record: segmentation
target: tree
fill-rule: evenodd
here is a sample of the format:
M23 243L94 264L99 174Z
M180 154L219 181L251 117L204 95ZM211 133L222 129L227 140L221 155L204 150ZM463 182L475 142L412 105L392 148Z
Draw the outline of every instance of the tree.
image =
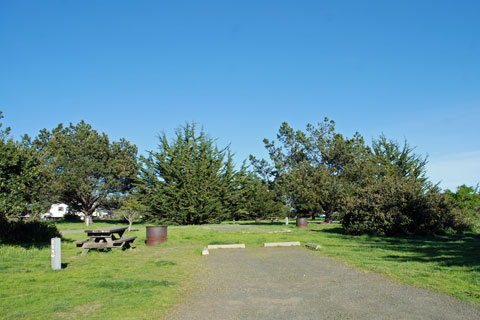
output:
M464 184L458 187L457 186L457 191L453 192L447 189L445 193L449 199L453 201L459 209L465 209L469 210L476 211L480 210L480 199L479 188L478 184L475 188L471 186L467 186Z
M314 217L319 213L325 213L327 221L331 220L335 212L339 210L342 198L348 184L354 179L362 160L368 157L369 149L365 147L363 139L357 132L351 139L344 138L340 133L335 132L335 123L327 118L316 126L308 124L305 132L299 130L295 131L285 121L281 126L276 137L281 146L276 146L275 141L263 139L270 158L271 164L264 160L258 160L251 155L252 163L260 175L270 179L279 193L286 197L288 203L294 208L294 212L299 216L310 216Z
M51 131L43 129L33 143L41 155L45 171L49 179L49 190L53 196L51 200L62 202L69 205L69 210L83 213L85 217L85 222L88 226L93 214L97 208L107 208L114 197L123 194L131 189L138 173L137 154L136 146L124 139L111 142L105 133L100 134L86 122L82 121L75 125L71 123L67 128L60 124Z
M232 157L229 148L219 149L214 140L201 130L198 134L195 123L188 124L177 129L175 133L175 139L169 142L165 132L159 139L158 152L149 151L149 157L141 157L142 167L140 171L140 178L137 186L143 202L149 208L149 220L163 221L179 224L200 224L218 222L225 220L231 216L236 207L239 189L236 177L238 173L234 170Z
M123 198L121 208L116 212L117 216L121 217L128 221L129 225L128 230L129 233L131 230L131 228L134 221L144 215L146 211L146 207L139 201L136 195L131 194Z
M372 144L373 154L373 160L377 165L377 174L379 177L388 176L396 176L405 179L415 181L424 189L428 189L431 185L426 176L426 171L427 157L423 157L414 153L415 148L410 146L406 140L401 148L399 143L393 140L389 140L382 134L378 139L374 139Z
M440 191L437 185L430 184L426 176L426 168L427 158L414 153L414 148L410 147L406 141L403 146L395 141L388 139L383 135L374 140L372 146L373 152L370 158L366 159L363 174L364 179L367 183L356 184L348 193L343 202L341 220L343 226L348 233L359 234L365 233L394 235L405 234L431 234L442 233L451 229L459 231L470 228L468 222L456 218L453 206Z
M343 226L348 233L355 234L383 234L390 235L413 234L433 234L442 233L449 229L457 229L451 205L443 195L439 193L438 187L433 186L426 190L423 189L421 184L415 181L396 176L382 176L370 184L356 190L344 203L341 220Z
M243 215L238 214L237 220L244 219L264 218L273 216L278 217L284 217L288 215L289 211L281 196L273 187L273 186L266 181L262 181L258 176L251 172L249 172L244 175L244 182L242 185L242 190L244 191L243 198L244 201L241 206Z
M454 207L455 218L458 225L463 226L464 229L467 229L471 226L476 225L478 229L480 225L480 201L479 184L475 188L471 186L462 185L457 188L456 192L453 192L447 189L445 192L445 196L449 199Z
M30 145L30 140L27 135L19 142L15 142L10 135L10 128L1 129L2 124L0 122L0 219L13 220L17 219L21 216L39 214L42 207L42 193L39 188L43 183L43 177L37 155ZM0 119L3 118L1 110L0 112Z

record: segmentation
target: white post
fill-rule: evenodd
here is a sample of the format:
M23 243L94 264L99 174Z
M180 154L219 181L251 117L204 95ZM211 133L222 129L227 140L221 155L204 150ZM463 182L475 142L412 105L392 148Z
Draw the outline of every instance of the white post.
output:
M52 238L51 241L51 266L53 270L61 270L61 238Z
M285 224L288 225L288 217L285 217Z

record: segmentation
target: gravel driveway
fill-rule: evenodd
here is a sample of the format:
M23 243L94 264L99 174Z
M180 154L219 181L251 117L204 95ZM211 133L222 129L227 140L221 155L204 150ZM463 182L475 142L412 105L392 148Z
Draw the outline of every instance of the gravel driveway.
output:
M193 293L177 306L167 319L297 319L480 319L480 308L469 303L441 294L410 286L398 284L380 275L359 271L310 250L297 248L266 248L219 250L211 250L210 255L204 257L204 271L198 279L201 290Z

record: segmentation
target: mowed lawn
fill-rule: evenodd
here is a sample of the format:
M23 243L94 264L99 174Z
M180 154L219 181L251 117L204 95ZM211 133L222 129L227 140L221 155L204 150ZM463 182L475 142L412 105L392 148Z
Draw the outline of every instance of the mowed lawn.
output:
M219 230L200 227L168 227L168 242L154 247L145 247L145 229L133 232L137 237L134 250L101 252L92 251L84 256L80 255L81 249L74 246L73 241L84 238L82 233L65 235L62 240L62 260L66 268L54 272L50 268L50 246L38 247L0 246L0 317L7 319L73 319L89 318L148 319L161 317L190 290L197 290L195 279L202 271L202 260L209 256L201 256L202 248L209 244L232 243L245 243L247 247L262 247L264 242L289 241L314 242L322 245L319 256L329 256L366 271L384 274L398 281L446 293L480 305L480 234L474 233L462 235L435 237L377 237L344 235L340 225L311 225L306 229L297 229L294 225L270 224L256 224L244 222L241 228L226 224L224 229ZM85 229L79 223L74 229Z

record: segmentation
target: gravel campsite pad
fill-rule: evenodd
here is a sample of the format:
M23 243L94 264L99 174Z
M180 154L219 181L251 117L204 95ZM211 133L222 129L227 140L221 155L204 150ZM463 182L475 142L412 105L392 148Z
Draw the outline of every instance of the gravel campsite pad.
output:
M397 283L380 275L359 271L313 251L298 247L296 248L265 248L221 250L212 251L203 261L203 271L198 280L201 289L184 298L181 302L166 319L332 319L480 319L480 309L470 303L441 294Z

